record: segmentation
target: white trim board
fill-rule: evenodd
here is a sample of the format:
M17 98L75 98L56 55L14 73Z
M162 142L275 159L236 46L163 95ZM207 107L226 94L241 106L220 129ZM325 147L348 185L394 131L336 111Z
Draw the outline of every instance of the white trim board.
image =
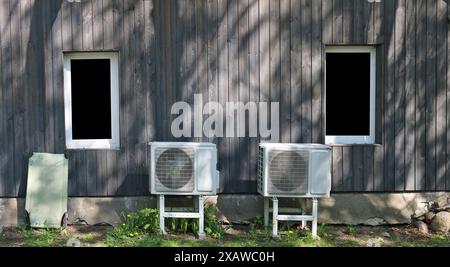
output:
M370 135L366 136L333 136L325 135L325 143L328 144L375 144L375 125L376 119L375 117L376 105L375 101L376 97L376 46L327 46L325 49L325 53L370 53L370 131ZM325 74L324 77L326 87L326 59L325 61ZM325 93L326 95L326 88Z
M69 53L64 53L64 94L65 116L65 125L66 147L68 149L120 149L119 126L119 87L118 52L71 52ZM110 60L111 107L111 128L112 139L87 139L79 140L73 139L72 130L72 105L71 92L72 88L71 81L71 59L108 59Z

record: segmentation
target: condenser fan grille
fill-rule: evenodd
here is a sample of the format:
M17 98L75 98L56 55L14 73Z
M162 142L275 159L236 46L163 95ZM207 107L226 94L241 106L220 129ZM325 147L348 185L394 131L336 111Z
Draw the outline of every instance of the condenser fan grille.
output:
M307 193L308 189L309 153L308 151L281 151L273 150L269 152L269 175L268 192L272 194L283 193L303 194Z
M194 174L194 151L191 149L167 148L159 148L155 150L156 162L156 187L157 191L163 191L186 192L192 191L194 188L194 180L193 182Z

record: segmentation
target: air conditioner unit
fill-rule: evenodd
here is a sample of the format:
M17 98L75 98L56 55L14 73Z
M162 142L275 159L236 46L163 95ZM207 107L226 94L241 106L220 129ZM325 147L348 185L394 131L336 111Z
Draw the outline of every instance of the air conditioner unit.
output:
M329 197L331 186L331 176L330 172L331 158L330 147L325 145L315 144L290 144L264 143L259 145L258 166L258 192L265 197L297 197L310 198Z
M217 152L216 145L211 143L172 142L150 142L150 188L152 194L167 195L214 195L217 193L219 184L219 175L216 169L217 161Z

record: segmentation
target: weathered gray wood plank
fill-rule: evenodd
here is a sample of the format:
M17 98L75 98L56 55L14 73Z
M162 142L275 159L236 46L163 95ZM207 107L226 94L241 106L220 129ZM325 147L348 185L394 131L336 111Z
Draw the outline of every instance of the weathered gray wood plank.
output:
M4 104L6 96L6 90L4 89L6 84L3 75L3 71L6 67L3 53L3 39L7 39L2 34L0 37L0 83L2 90L0 90L0 153L0 166L3 166L0 169L0 177L2 178L2 182L0 184L0 195L6 195L7 185L8 180L7 167L8 163L7 158L7 145L6 108L5 104ZM5 13L8 9L5 8L5 3L8 7L9 2L2 2L0 8L0 26L2 30L5 26L6 22L5 21L6 16Z
M259 85L260 87L259 78L259 11L259 0L250 0L249 3L249 48L249 72L250 76L249 91L249 100L255 103L259 102ZM259 141L257 137L253 138L250 138L250 160L249 164L250 172L250 179L256 182L257 174L257 165L258 145ZM256 188L256 183L255 184L252 188Z
M83 151L85 161L82 164L86 165L86 196L101 196L100 192L101 188L97 188L97 183L102 181L101 180L98 171L102 170L102 169L99 165L100 162L97 159L97 151Z
M291 21L290 25L291 39L290 58L291 56L290 65L290 69L291 75L290 79L291 93L290 105L291 113L291 142L297 143L301 141L302 112L301 105L302 98L301 91L302 71L301 73L302 59L301 50L302 46L301 39L302 41L301 28L301 1L291 1ZM264 25L264 21L260 21L261 35L265 32L262 28ZM261 92L264 92L264 81L261 80L260 87ZM264 61L265 55L261 53L260 57L260 61ZM264 73L261 73L261 79L267 79L269 78L263 77ZM263 48L265 44L260 41L261 48ZM261 65L261 72L263 69ZM260 16L263 18L261 13Z
M290 120L291 116L290 105L291 94L290 81L290 59L291 61L290 52L291 41L290 38L290 21L291 17L290 10L290 0L280 0L280 26L279 30L280 40L280 142L287 143L291 141L291 136L290 138L291 131L290 127L291 125Z
M196 41L197 37L196 32L196 13L195 9L196 1L189 1L187 5L192 7L187 9L188 10L187 19L188 17L187 23L188 27L186 30L186 47L187 61L186 82L187 88L185 91L185 101L191 105L193 105L194 99L194 95L197 89L198 84L196 79L197 75L196 69L197 61L197 48ZM191 122L192 128L194 125L194 120L192 117ZM192 138L189 140L193 140Z
M22 137L15 138L21 140L19 143L22 147L16 149L15 153L19 156L19 161L14 163L19 167L16 182L16 195L23 196L25 193L27 178L27 173L26 173L29 155L30 155L30 112L28 83L28 79L24 78L29 76L29 65L27 52L29 47L30 37L31 10L30 1L20 1L18 7L16 7L20 13L19 15L20 19L19 26L20 28L16 34L19 34L17 43L20 47L20 71L16 74L20 76L19 88L16 96L19 112L16 127L18 128L22 128ZM2 139L2 130L0 130L0 139ZM0 108L0 112L4 114L2 108ZM3 153L0 150L0 155ZM0 121L2 117L0 114Z
M426 24L427 20L426 15L426 1L421 0L417 0L416 12L417 16L416 21L417 25L416 32L416 40L417 44L416 53L416 117L416 151L415 155L416 165L416 183L415 190L424 190L426 182L425 176L426 142L425 114L426 104L426 59L427 61L426 48L427 43L426 40L427 32Z
M334 191L342 191L344 187L343 180L343 174L342 155L343 157L342 150L342 146L333 146L332 149L332 187Z
M375 146L374 147L374 186L373 184L374 189L373 190L377 192L380 192L384 190L384 150L382 145L377 145Z
M63 21L62 23L63 15L62 9L63 7L63 1L52 1L51 12L53 19L51 37L52 35L52 74L53 92L52 90L54 106L53 115L55 118L54 128L55 134L54 144L55 153L64 153L65 149L65 137L64 114L64 104L63 79Z
M116 195L126 195L126 190L125 186L127 174L127 122L125 114L127 105L127 85L125 79L123 78L119 80L120 88L120 107L121 111L120 122L120 138L121 148L117 156L117 167L118 173L116 185L117 185L116 191ZM126 73L126 64L127 60L126 53L126 43L122 40L126 40L125 35L125 18L124 1L116 0L114 3L114 38L116 47L119 49L119 53L122 55L120 59L119 69L120 73Z
M228 24L227 31L228 29L228 60L229 74L228 78L229 88L228 86L229 101L237 102L239 97L238 87L239 85L239 47L238 40L239 36L238 19L238 1L234 0L228 3L228 16L227 20ZM229 137L229 145L230 169L230 180L228 180L225 188L227 191L235 193L242 189L242 181L236 182L235 177L239 177L239 171L240 173L239 164L240 159L239 152L239 145L238 138ZM234 120L234 136L236 136L237 124L237 120Z
M363 182L363 186L362 191L369 192L373 191L374 189L374 146L364 146L363 149L363 154L362 158L363 162L363 170L362 174Z
M437 42L436 46L437 62L437 73L436 77L437 81L436 104L436 190L441 191L446 189L446 132L445 134L446 126L446 112L447 114L446 96L447 67L448 62L445 56L447 51L447 25L448 21L447 12L447 4L442 1L437 1Z
M426 170L425 174L426 182L426 190L436 190L436 88L437 85L436 80L436 69L437 57L436 53L437 37L436 29L437 25L436 17L437 13L437 1L427 1L426 12L427 22L426 59L426 117L425 121L426 133Z
M55 117L51 115L54 114L54 105L53 82L52 84L53 75L51 65L52 67L52 62L53 44L51 34L51 29L53 22L50 6L50 1L42 1L43 17L43 33L42 40L46 40L44 43L43 57L44 85L44 112L45 120L44 118L45 128L45 151L50 152L54 152L55 128Z
M4 100L3 105L5 106L6 124L6 139L5 148L7 152L6 179L6 191L7 196L13 196L16 194L15 189L16 172L15 170L16 164L14 163L17 158L15 155L15 143L22 141L16 139L17 136L15 132L15 116L14 112L15 108L14 94L15 84L15 71L17 71L14 61L17 59L17 46L12 42L16 41L14 37L16 33L12 33L13 28L11 23L13 18L13 12L11 8L13 4L11 1L5 1L5 9L4 13L6 13L1 28L3 32L3 37L1 41L3 66L2 70L3 78L3 88Z
M227 1L223 0L218 0L218 48L218 101L223 107L228 100L228 44L227 40L228 35L227 14ZM224 188L230 178L229 173L229 167L228 146L229 142L228 138L220 138L218 142L218 168L220 172L220 184L222 189ZM223 120L226 116L224 113Z
M248 13L249 5L248 0L238 0L238 45L239 49L238 62L238 101L246 104L249 100L249 53L249 44L248 27L249 17ZM240 169L237 173L242 181L249 181L249 139L244 137L238 137L238 146L239 154L236 158L240 164ZM245 116L242 121L237 117L237 132L245 131L243 133L248 133L248 122L247 124ZM245 190L252 190L251 187Z
M446 120L446 145L447 143L446 150L446 190L450 190L450 144L449 146L450 138L450 115L447 113ZM447 24L447 31L446 29L447 35L447 70L446 77L447 75L446 90L446 100L447 112L449 111L450 109L450 79L447 77L450 77L450 68L449 64L450 60L450 28ZM450 5L448 5L447 8L447 15L449 15L450 13Z
M343 8L342 10L343 5L343 3L342 5L343 0L333 0L333 11L332 9L333 15L333 35L332 39L334 44L342 43L343 41Z
M269 6L270 23L269 27L270 63L270 102L280 102L281 92L280 84L282 59L281 57L280 26L280 0L276 0L274 1L270 1ZM280 117L278 118L279 125L281 132L283 129L283 123L280 123ZM281 140L275 140L278 142Z
M405 0L399 0L396 7L395 24L395 58L394 85L395 91L394 95L395 109L394 113L395 125L395 172L395 191L403 191L405 188L405 116L405 30Z
M156 50L155 37L155 25L151 14L152 14L154 7L152 1L144 1L144 15L145 27L144 38L145 56L146 60L145 69L146 73L144 76L145 82L145 86L149 89L146 92L146 120L145 124L147 133L148 141L154 140L156 136L156 127L155 104L155 92L156 88L155 75L156 70L155 65ZM183 45L185 44L183 41ZM183 30L184 33L184 27Z
M415 4L413 1L406 1L406 31L405 29L406 44L405 51L406 55L405 63L406 67L405 90L405 134L405 190L410 191L414 190L416 177L415 172L415 152L416 146L415 141L416 127L415 122L416 112L416 108L415 104L416 100L415 66L416 60L416 39L415 35L416 27Z
M114 44L114 1L105 1L103 0L102 3L102 24L103 46L105 50L110 50L115 49Z
M385 111L385 117L384 121L385 127L385 162L386 160L385 169L385 177L384 181L385 185L384 190L393 191L395 188L395 74L395 27L393 27L395 20L395 5L394 1L387 1L385 4L385 58L386 62L385 69Z
M342 1L342 5L343 29L343 43L346 44L351 44L356 43L355 36L355 18L356 16L354 8L355 5L354 2L359 0L344 0Z
M374 36L373 38L375 43L379 44L383 42L384 40L384 24L383 26L384 20L384 7L385 3L383 1L373 6L374 10L374 20L373 24L374 28Z
M301 30L302 34L301 39L302 48L301 52L302 60L302 87L301 91L302 121L302 125L301 138L302 142L307 143L312 143L312 109L311 105L312 101L312 62L311 64L312 56L311 57L312 49L312 18L311 1L303 0L301 2Z
M135 38L135 58L134 85L136 93L135 112L134 124L135 124L133 135L135 135L137 140L135 145L136 161L136 172L138 175L134 191L140 194L144 194L147 192L146 187L147 189L148 178L146 174L148 173L148 161L146 160L147 142L148 138L145 125L146 121L146 93L148 89L146 84L145 73L146 58L145 57L144 34L145 30L144 17L144 1L135 3L134 14L134 31L133 31Z
M124 22L124 39L126 43L124 47L124 51L125 77L124 75L125 83L123 89L125 92L125 111L123 115L125 116L126 142L127 174L122 186L125 193L126 194L136 191L138 183L136 175L138 173L137 166L137 152L136 147L138 142L136 133L138 128L136 121L137 108L136 104L137 98L137 92L135 76L136 60L136 48L135 23L134 19L135 13L135 8L133 0L128 0L124 2L123 10Z
M115 0L111 1L101 1L94 4L94 45L96 49L101 46L104 50L110 50L118 48L117 40L120 38L118 32L118 20L120 19L117 7L117 2ZM104 196L112 196L117 192L118 186L118 176L119 172L117 166L119 163L117 159L118 155L118 151L112 150L100 151L96 154L98 167L97 172L97 182L98 194ZM119 125L121 125L121 118L119 121ZM119 54L119 60L121 60L121 56ZM122 140L120 145L123 146ZM121 85L118 90L121 90Z
M108 173L107 160L107 151L99 151L97 152L96 153L96 162L97 166L94 166L94 170L96 171L95 176L91 178L95 183L95 189L94 196L101 196L105 197L108 196L108 179L113 179L111 173Z
M324 141L323 125L322 120L323 116L322 112L323 108L322 103L323 105L322 76L322 49L321 45L322 41L322 24L321 15L322 5L321 1L312 1L312 17L311 21L312 33L311 40L312 38L311 51L311 72L312 79L311 83L312 89L311 114L312 112L311 119L312 120L311 127L312 127L311 132L312 138L311 142L316 143L323 143Z
M101 50L105 49L104 34L104 29L103 25L104 23L103 0L93 0L92 3L92 29L93 49L96 50Z
M353 159L353 147L351 146L343 146L342 149L342 162L343 168L342 166L343 178L343 190L341 191L345 191L350 192L354 190L355 181L354 180Z
M358 145L357 146L353 146L352 151L352 156L351 163L353 167L353 191L364 191L365 184L364 181L364 146ZM344 160L348 160L350 159L346 159Z
M91 50L94 48L93 23L92 1L81 1L81 6L82 26L82 30L83 34L82 43L83 50Z
M22 182L25 175L25 161L23 155L25 139L23 114L25 109L25 105L23 101L24 95L22 74L24 73L24 63L22 55L22 49L23 45L21 42L21 21L20 2L11 2L10 5L11 26L10 26L12 46L11 53L12 64L12 89L13 111L13 136L14 140L13 144L13 154L14 158L13 165L13 183L11 191L15 197L18 193L20 184Z

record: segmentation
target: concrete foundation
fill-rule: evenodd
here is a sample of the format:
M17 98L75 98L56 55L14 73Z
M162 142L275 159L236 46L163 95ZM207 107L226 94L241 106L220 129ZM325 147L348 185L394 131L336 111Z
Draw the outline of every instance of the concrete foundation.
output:
M330 198L319 200L319 223L336 224L364 224L368 225L389 224L401 224L410 223L411 215L425 211L426 206L424 202L432 201L446 192L429 192L427 193L382 193L360 194L356 193L346 194L332 194ZM133 212L146 207L156 207L156 199L150 196L140 197L90 198L69 198L69 223L84 222L91 225L102 223L116 225L121 223L122 214ZM262 216L263 210L263 198L258 195L222 195L215 197L208 197L206 201L216 205L219 213L219 219L225 222L236 223L244 223L258 216ZM25 215L25 200L21 198L0 198L0 225L7 226L15 226L19 223L24 221ZM194 199L174 197L167 200L168 206L189 206ZM303 206L310 207L310 203L303 204L300 200L282 199L285 203L280 203L280 207L288 207Z

